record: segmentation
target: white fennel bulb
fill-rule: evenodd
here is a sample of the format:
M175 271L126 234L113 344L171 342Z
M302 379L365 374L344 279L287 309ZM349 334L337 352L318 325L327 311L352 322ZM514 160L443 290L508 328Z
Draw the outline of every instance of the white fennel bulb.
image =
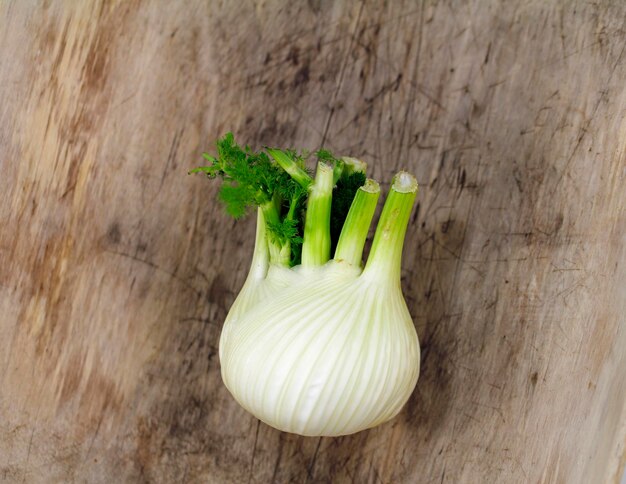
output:
M300 275L300 280L276 297L253 305L240 319L229 319L225 326L220 347L223 380L237 401L259 419L280 430L311 436L333 436L353 433L385 422L397 414L414 389L419 371L419 347L414 326L398 285L378 280L374 274L357 274L343 263L331 261L319 271ZM271 270L267 278L271 280L273 275Z
M403 241L417 190L417 183L411 175L403 172L396 175L379 221L367 264L362 269L361 256L380 191L377 182L368 179L352 196L333 257L329 258L332 243L329 228L333 188L340 178L364 171L365 164L352 158L344 158L331 165L326 156L320 164L314 181L294 161L294 153L268 150L275 162L307 191L301 263L292 267L288 262L294 240L279 239L277 226L267 220L275 215L259 202L255 248L250 272L226 319L220 340L219 352L223 382L239 404L262 421L280 430L308 436L336 436L349 434L378 425L396 416L413 392L418 378L420 353L417 335L400 287L400 269Z

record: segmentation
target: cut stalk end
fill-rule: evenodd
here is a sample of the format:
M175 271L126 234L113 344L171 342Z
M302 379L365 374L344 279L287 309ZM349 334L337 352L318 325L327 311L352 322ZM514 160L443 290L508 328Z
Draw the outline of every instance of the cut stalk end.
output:
M402 250L410 216L418 189L418 185L415 177L407 172L401 171L395 176L375 233L374 239L364 274L373 274L377 278L381 278L400 283L400 274Z
M416 179L413 175L409 173L404 171L400 171L395 175L392 186L392 189L400 193L416 193L418 189L418 184Z
M359 172L366 173L367 164L359 159L351 157L342 157L341 159L344 164L344 168L343 172L345 176L348 176L355 172Z

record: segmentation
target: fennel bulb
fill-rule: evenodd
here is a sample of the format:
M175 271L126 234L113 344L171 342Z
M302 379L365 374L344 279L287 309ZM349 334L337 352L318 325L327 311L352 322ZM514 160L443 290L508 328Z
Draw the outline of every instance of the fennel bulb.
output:
M274 160L306 193L297 192L297 197L306 198L306 209L301 214L304 224L300 263L291 267L291 246L298 236L279 238L281 213L286 220L293 204L289 198L276 209L273 199L248 204L258 206L255 247L250 272L226 319L220 340L219 351L223 381L235 399L254 416L280 430L310 436L340 436L373 427L394 417L410 397L418 378L420 354L417 335L400 287L400 266L403 241L417 190L417 183L411 175L401 172L395 177L378 224L368 261L362 270L362 252L380 192L377 182L369 179L348 196L351 202L331 260L330 224L333 188L342 179L364 171L364 163L350 158L336 159L326 152L321 152L315 180L310 179L296 153L268 150ZM201 169L206 172L218 165L226 175L218 174L229 181L223 148L220 160L209 158L214 166Z

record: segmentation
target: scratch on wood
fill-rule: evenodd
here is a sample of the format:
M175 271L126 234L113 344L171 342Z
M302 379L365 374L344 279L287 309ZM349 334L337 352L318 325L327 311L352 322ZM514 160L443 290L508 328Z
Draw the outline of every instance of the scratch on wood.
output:
M180 130L175 134L171 144L167 159L162 173L159 189L162 188L169 169L174 162L177 152L179 148L180 142L181 137L184 131L184 128L180 128Z
M260 424L260 420L257 420L256 430L255 435L253 448L251 457L249 474L248 483L249 484L252 482L253 478L254 463L255 459L258 440L259 434Z
M202 297L202 293L186 281L174 273L166 269L165 269L150 261L128 253L110 250L106 248L105 252L127 258L146 265L154 269L167 275L193 291L198 297Z
M34 426L30 436L27 451L27 455L24 466L24 475L23 482L26 482L26 476L28 472L28 466L30 458L33 440L33 438L35 433L35 429Z
M104 417L104 413L103 412L100 416L99 420L94 433L92 437L87 451L85 456L84 463L86 465L87 465L94 443L98 435Z
M312 458L307 469L307 478L305 482L307 482L314 477L314 470L320 447L322 442L322 438L318 436L318 441Z
M591 124L596 118L596 113L603 99L605 98L607 90L616 69L619 64L626 49L626 43L625 41L616 61L613 65L605 83L605 87L600 94L591 114L582 129L577 139L576 143L558 177L556 180L556 186L560 185L564 176L567 172L576 152L578 151L582 141L589 130Z
M339 75L337 84L330 102L330 110L324 127L322 139L320 145L324 146L335 110L335 104L340 90L343 83L344 76L348 63L349 57L351 53L353 45L355 41L356 35L361 19L362 13L366 1L362 0L352 33L348 48L345 53Z

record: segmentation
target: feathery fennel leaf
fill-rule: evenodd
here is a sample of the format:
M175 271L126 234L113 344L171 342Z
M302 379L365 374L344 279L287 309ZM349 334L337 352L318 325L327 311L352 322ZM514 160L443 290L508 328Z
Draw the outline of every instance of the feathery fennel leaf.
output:
M216 142L217 156L202 154L208 165L194 168L189 173L202 173L211 178L219 178L223 181L218 195L228 214L236 219L243 217L254 207L259 207L263 210L268 231L268 242L274 245L275 253L289 254L289 266L298 265L301 260L307 198L314 181L311 171L307 169L305 162L306 153L301 153L288 149L267 148L263 151L255 152L248 146L241 146L236 143L232 133L228 133ZM343 159L336 158L329 150L321 149L314 153L319 161L333 168L333 181L336 185L333 191L330 224L331 245L334 251L344 222L356 192L365 181L365 176L362 172L348 173Z

